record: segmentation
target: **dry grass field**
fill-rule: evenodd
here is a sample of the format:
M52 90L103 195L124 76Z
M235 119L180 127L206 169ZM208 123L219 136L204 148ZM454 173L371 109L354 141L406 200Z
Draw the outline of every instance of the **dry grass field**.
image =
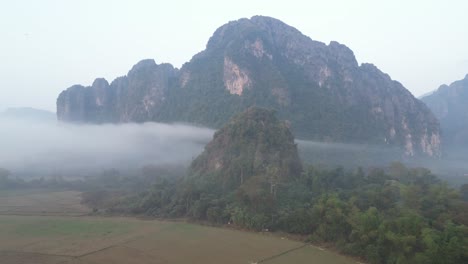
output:
M90 209L80 204L81 198L81 193L74 191L58 191L54 192L37 189L30 190L9 191L1 190L0 193L0 215L71 215L81 215L89 213Z
M85 216L88 210L79 204L79 194L74 192L56 192L48 193L38 191L13 194L0 193L0 264L66 264L83 263L87 264L108 263L118 264L131 263L171 263L175 264L190 263L265 263L269 264L284 263L324 263L345 264L356 263L355 261L315 247L269 234L258 234L228 229L209 227L180 222L134 219L136 218Z

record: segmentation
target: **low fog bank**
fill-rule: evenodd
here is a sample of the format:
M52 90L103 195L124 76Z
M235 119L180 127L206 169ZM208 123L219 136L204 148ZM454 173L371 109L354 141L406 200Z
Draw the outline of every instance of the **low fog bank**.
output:
M202 151L205 145L212 137L214 130L179 124L174 125L155 123L107 125L83 125L45 122L34 122L8 118L0 118L0 168L5 168L13 172L12 176L31 177L45 176L59 173L62 177L82 175L101 171L105 169L114 168L118 170L135 170L147 165L177 165L186 166Z
M446 148L441 158L408 157L404 155L402 150L396 147L369 145L334 143L329 143L301 140L296 140L301 158L306 163L328 168L339 166L349 169L354 169L358 167L368 168L375 167L385 167L394 162L401 162L410 167L422 167L430 169L436 175L454 185L460 185L468 182L468 150L463 148Z
M122 172L140 170L146 165L176 167L187 167L193 159L203 151L204 147L212 138L214 130L181 124L164 124L158 123L128 124L84 125L25 120L0 117L0 167L11 171L13 177L30 178L57 176L71 178L96 175L110 169L116 169ZM301 140L296 140L301 158L304 163L330 168L340 166L349 169L357 168L384 167L395 161L403 162L409 167L425 167L455 185L468 183L468 149L446 150L442 159L408 158L403 155L401 149L382 146L336 143L329 143Z
M382 166L388 165L391 161L403 161L404 159L401 149L388 146L380 146L359 144L333 143L302 140L296 140L299 152L304 162L315 165L330 166L341 166L347 168L361 167Z

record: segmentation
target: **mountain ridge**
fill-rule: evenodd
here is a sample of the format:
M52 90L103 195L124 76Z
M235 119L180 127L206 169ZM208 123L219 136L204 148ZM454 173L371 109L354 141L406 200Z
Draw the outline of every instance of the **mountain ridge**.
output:
M432 111L440 121L443 134L443 138L449 147L468 147L468 73L463 79L454 82L449 85L444 84L431 94L423 97L421 99Z
M407 156L412 156L421 153L430 156L438 156L440 152L439 124L428 108L400 84L371 64L358 64L353 52L343 44L333 41L328 44L313 40L294 28L274 18L255 16L230 22L218 28L208 42L205 50L193 56L191 60L178 69L169 64L157 64L153 61L144 60L135 65L127 76L118 78L109 85L93 85L88 88L74 86L61 93L57 101L58 117L61 121L104 123L109 122L142 122L147 121L170 122L187 122L216 128L221 126L234 115L252 106L257 106L274 109L278 112L278 118L289 121L296 137L321 141L366 143L401 146Z
M29 107L11 107L6 109L2 112L0 112L0 118L14 119L19 120L29 121L44 122L55 122L57 119L55 113L46 110Z

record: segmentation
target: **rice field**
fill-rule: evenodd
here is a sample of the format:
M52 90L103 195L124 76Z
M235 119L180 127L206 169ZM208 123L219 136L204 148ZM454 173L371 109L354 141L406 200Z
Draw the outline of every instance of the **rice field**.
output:
M149 220L145 220L127 217L102 217L85 215L88 210L79 204L76 192L42 192L38 191L5 195L0 192L0 259L2 264L47 264L86 263L90 264L105 263L121 264L119 263L171 263L175 264L190 263L265 263L269 264L286 263L324 263L345 264L356 263L356 261L316 247L267 233L255 233L197 225L184 222ZM59 214L62 209L64 214Z

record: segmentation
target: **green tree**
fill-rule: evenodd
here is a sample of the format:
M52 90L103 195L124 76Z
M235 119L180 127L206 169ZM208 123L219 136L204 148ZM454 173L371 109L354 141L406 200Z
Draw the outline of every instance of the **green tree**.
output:
M460 187L460 191L462 199L466 202L468 202L468 184L465 184Z

